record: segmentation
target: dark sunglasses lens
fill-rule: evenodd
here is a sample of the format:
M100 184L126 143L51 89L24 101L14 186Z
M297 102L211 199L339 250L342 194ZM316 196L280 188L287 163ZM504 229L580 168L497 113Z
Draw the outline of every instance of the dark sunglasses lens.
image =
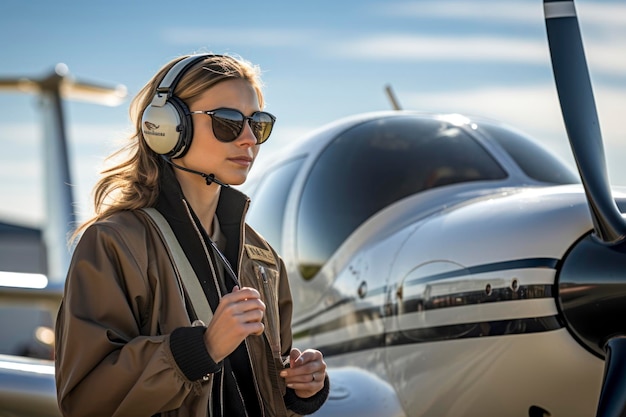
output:
M257 112L253 114L252 119L251 126L254 134L257 139L257 144L264 143L269 137L271 133L273 126L274 122L274 118L268 113L264 112Z
M213 124L212 122L213 132L217 139L223 142L230 142L236 139L242 133L244 122L248 120L243 114L236 110L232 109L218 109L212 113ZM251 117L250 125L258 144L265 142L269 137L271 133L275 119L272 115L266 112L255 112Z
M223 142L230 142L236 139L240 134L242 130L244 121L245 120L242 114L237 111L228 109L219 109L213 112L212 119L213 123L212 124L213 132L217 139Z

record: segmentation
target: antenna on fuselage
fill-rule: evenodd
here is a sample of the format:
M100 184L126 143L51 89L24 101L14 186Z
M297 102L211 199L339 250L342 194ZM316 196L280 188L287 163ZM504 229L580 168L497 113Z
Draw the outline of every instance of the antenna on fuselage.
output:
M402 109L392 88L390 84L385 85L385 91L388 98L394 110L402 110Z

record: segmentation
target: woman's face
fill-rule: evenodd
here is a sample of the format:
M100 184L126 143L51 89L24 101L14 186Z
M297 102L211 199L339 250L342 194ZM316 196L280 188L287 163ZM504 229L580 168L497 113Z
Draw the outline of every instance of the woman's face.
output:
M184 156L176 160L177 164L209 174L214 174L217 179L227 184L240 185L245 181L259 149L256 145L256 139L247 120L242 132L234 141L226 143L216 139L212 129L212 117L205 114L193 114L193 136L190 148ZM229 79L219 83L202 93L198 99L190 104L190 111L209 111L221 108L229 108L239 110L244 116L249 116L260 109L257 93L248 81L241 79ZM204 184L205 179L197 177Z

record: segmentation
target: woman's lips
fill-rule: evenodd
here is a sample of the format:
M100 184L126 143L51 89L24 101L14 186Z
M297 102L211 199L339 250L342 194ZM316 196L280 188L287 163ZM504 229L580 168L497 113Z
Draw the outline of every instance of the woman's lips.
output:
M250 166L252 162L252 158L251 158L247 156L236 156L238 157L234 157L227 159L230 161L236 164L244 167L248 167Z

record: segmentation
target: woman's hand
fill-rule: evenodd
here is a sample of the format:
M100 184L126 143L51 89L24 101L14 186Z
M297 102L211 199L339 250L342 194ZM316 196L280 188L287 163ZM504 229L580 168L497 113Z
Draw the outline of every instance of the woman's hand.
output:
M204 338L208 353L217 364L235 350L248 335L261 335L264 330L263 320L265 305L260 298L260 294L256 289L247 287L241 288L235 286L232 292L223 296L204 334Z
M322 353L317 350L310 349L300 352L297 348L293 348L290 353L290 367L281 371L280 376L284 378L288 387L294 389L297 396L301 398L308 398L314 395L323 388L326 375L326 363L324 362Z

